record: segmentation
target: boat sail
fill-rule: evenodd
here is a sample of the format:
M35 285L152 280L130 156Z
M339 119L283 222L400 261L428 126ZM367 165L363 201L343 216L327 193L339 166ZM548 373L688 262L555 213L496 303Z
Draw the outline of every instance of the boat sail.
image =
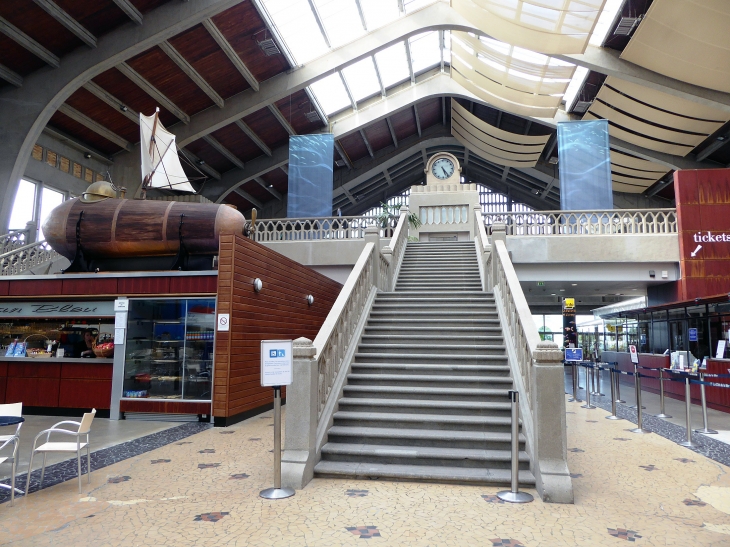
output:
M140 112L141 156L141 166L143 182L142 187L142 195L144 196L147 188L159 188L184 192L196 193L183 169L178 154L175 135L166 130L159 119L159 107L152 116L146 116Z

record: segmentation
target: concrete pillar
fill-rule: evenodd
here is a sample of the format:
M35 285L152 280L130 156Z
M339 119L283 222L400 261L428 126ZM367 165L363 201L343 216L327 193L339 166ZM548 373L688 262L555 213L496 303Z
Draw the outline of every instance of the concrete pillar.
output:
M491 252L495 254L492 259L492 271L490 272L492 284L496 283L498 278L497 274L498 268L498 259L496 255L496 251L495 242L499 240L504 242L506 245L506 224L499 222L492 224L492 233L490 241L491 245Z
M530 381L532 402L533 428L532 446L534 474L537 480L537 487L544 501L555 503L574 503L573 490L567 462L566 412L564 386L563 356L556 342L539 342L533 354L534 359Z
M316 462L316 436L318 417L318 393L319 371L315 357L316 350L311 340L302 337L293 341L293 383L287 387L286 400L285 431L284 451L282 457L282 486L301 489L313 479L313 469Z
M372 242L374 245L374 251L375 253L372 271L372 285L379 287L379 279L380 261L378 255L380 251L380 228L376 226L370 226L366 227L364 236L365 244Z

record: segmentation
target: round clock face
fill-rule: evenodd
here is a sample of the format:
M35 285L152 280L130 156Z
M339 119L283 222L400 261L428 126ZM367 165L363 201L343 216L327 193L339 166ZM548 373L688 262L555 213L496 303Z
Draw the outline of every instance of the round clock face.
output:
M453 162L449 159L445 158L440 158L433 163L432 168L432 173L437 179L444 180L448 178L453 175L454 171L454 166Z

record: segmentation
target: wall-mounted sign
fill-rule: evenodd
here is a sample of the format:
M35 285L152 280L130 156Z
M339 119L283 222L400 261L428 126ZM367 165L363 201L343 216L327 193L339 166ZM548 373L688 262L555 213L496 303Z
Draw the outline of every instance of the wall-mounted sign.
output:
M717 346L716 355L716 359L723 359L724 357L725 350L726 346L726 340L719 340Z
M36 317L40 318L61 317L101 317L114 315L114 301L80 301L74 302L64 301L42 302L0 302L0 318L19 317Z
M693 342L697 342L698 340L698 329L696 328L690 328L689 330L688 328L689 341Z
M563 301L563 308L566 309L574 309L575 307L575 299L573 298L564 298Z
M565 348L565 361L571 362L574 361L583 361L583 348Z
M217 323L217 331L230 331L230 314L218 314Z
M293 374L293 344L291 340L261 340L261 386L283 386L292 384Z
M629 348L630 355L631 361L632 363L637 364L639 363L639 358L637 348L635 345L630 345Z
M129 300L126 298L121 298L114 301L114 311L117 312L124 312L129 311Z

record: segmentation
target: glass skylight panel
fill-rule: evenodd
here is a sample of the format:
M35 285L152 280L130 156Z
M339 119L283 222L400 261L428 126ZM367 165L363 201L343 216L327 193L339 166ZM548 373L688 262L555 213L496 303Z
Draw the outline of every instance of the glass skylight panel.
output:
M332 48L337 48L356 39L365 34L355 1L353 0L314 0L330 40L330 44ZM299 0L306 4L306 0Z
M405 80L409 79L410 75L407 62L405 46L404 42L400 42L375 54L375 58L378 64L378 68L383 82L383 86L387 88Z
M434 0L404 0L404 7L407 14L422 8L429 5L436 3Z
M306 0L263 0L265 7L297 63L305 63L328 52L327 46L308 3Z
M327 115L337 112L351 106L350 100L346 90L338 73L334 73L310 85L312 91Z
M440 57L439 36L437 31L430 31L432 32L423 33L409 39L414 73L420 72L430 67L440 64Z
M577 97L587 78L590 69L578 66L575 71L574 75L569 84L564 95L565 105L566 111L570 111Z
M444 31L444 49L443 54L445 63L450 64L451 62L451 31Z
M368 57L346 68L342 71L351 92L356 102L380 93L380 87L375 70L372 57Z
M361 4L366 21L368 31L371 31L387 24L397 19L399 15L398 4L398 0L361 0Z
M605 40L606 36L610 29L618 11L624 5L624 0L607 0L607 1L590 38L589 44L596 46L601 46Z

